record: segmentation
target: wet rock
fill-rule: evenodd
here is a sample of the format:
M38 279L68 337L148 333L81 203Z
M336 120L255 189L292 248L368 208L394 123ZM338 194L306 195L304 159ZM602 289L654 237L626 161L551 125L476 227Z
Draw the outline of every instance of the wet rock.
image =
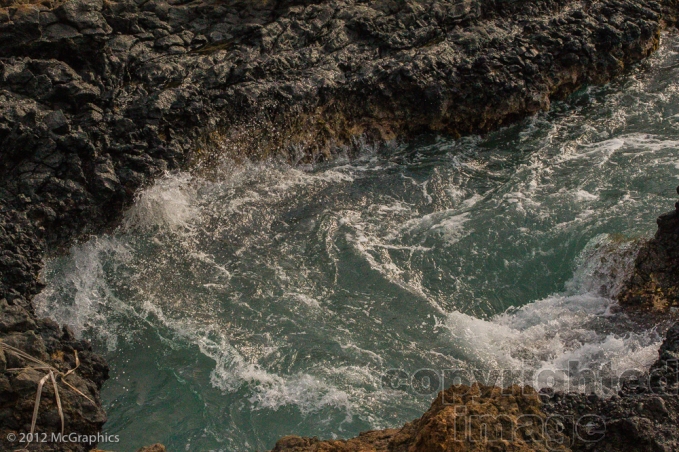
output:
M166 452L166 447L161 444L156 444L149 446L140 448L137 452Z
M120 186L120 183L110 158L104 157L99 159L95 165L94 174L95 193L100 197L107 198L113 195Z
M666 338L662 345L660 349L660 360L662 361L679 360L679 324L675 324L672 328L670 328L666 334Z
M635 262L634 272L618 296L621 305L629 309L651 312L661 315L675 314L679 308L679 203L677 203L676 210L662 215L657 219L658 229L654 238L645 243L641 248Z

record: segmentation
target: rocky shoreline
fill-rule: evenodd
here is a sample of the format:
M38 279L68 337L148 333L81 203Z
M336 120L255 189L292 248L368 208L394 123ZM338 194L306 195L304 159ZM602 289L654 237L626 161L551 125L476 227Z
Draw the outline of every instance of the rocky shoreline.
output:
M586 83L604 83L658 48L661 30L676 23L676 2L540 0L529 1L451 0L390 1L322 0L192 1L77 0L27 3L0 0L0 341L49 365L57 381L66 431L96 436L106 419L98 393L109 372L106 363L68 329L35 316L30 300L43 288L38 277L45 256L65 252L74 241L114 226L138 189L165 171L193 166L195 171L209 171L211 162L226 155L256 159L274 157L294 163L324 160L340 149L351 153L357 143L406 139L422 132L439 132L455 136L488 131L544 109ZM37 388L47 372L9 350L0 353L0 443L7 451L14 446L5 440L10 432L30 432ZM647 290L653 265L672 260L677 235L664 235L662 223L660 235L646 248L656 264L639 263L637 279ZM46 383L34 431L60 431L62 420L51 384ZM31 446L30 450L87 450L93 444L87 442ZM663 224L676 230L674 216ZM674 264L667 266L667 274L676 276Z
M428 411L420 418L400 428L366 432L353 439L324 441L314 438L287 436L278 441L272 452L383 452L542 451L675 451L679 449L679 384L677 364L679 357L679 323L668 331L658 357L648 373L622 383L618 395L606 398L591 394L535 392L531 387L513 386L503 389L475 384L471 386L452 386L439 394Z

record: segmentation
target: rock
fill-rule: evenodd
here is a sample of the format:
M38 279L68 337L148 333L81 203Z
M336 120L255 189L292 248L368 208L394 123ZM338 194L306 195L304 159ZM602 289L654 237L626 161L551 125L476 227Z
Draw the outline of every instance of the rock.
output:
M8 378L4 375L0 375L0 394L5 398L9 398L14 391L12 387ZM2 359L0 356L0 371L5 371L2 367Z
M428 411L419 419L407 424L403 428L366 432L353 439L347 440L321 441L316 438L304 438L288 435L277 442L272 452L336 451L341 452L382 452L487 451L489 444L510 446L512 451L546 451L550 450L569 451L568 447L550 445L550 439L544 436L544 426L548 421L547 416L542 410L538 394L530 388L513 387L506 390L476 384L471 387L463 385L451 388L440 393Z
M70 23L81 32L85 32L89 30L111 30L101 12L103 8L103 0L68 0L55 10L55 14L62 19Z
M178 35L169 35L159 39L154 43L154 47L161 49L165 49L166 50L174 46L184 47L185 43L184 40Z
M120 186L120 181L119 181L112 163L110 159L105 157L99 159L94 168L94 176L95 192L101 197L106 198L112 196Z
M60 23L56 23L46 27L43 34L43 38L49 41L56 41L66 39L71 39L80 36L79 31L75 28L69 25Z
M670 328L666 334L666 338L662 345L660 349L660 360L664 361L668 361L674 359L679 360L679 324L676 324Z
M318 438L306 438L295 436L289 435L291 436L286 436L277 441L276 445L272 451L274 452L289 451L301 451L308 450L317 445L321 442Z
M5 299L0 299L0 332L5 333L30 330L35 328L36 324L29 312L20 306L10 306Z
M669 415L669 412L664 401L661 397L651 397L646 403L646 408L653 413L660 416L665 416Z
M20 393L25 393L36 392L40 382L46 373L30 368L19 372L12 382L12 388Z
M137 452L166 452L166 449L164 445L160 444L155 444L153 445L140 448Z
M679 307L679 207L674 211L661 215L657 220L658 230L654 238L643 245L636 258L633 273L617 297L623 307L630 309L654 312L664 316Z
M47 351L44 343L40 337L32 329L21 333L13 332L3 337L3 342L30 355L35 358L41 360L47 359ZM15 357L12 353L5 351L6 355L8 355L8 362L11 367L24 367L24 363L23 359Z
M62 134L68 132L69 126L68 120L60 109L59 110L48 113L43 120L46 126L51 130L56 133Z

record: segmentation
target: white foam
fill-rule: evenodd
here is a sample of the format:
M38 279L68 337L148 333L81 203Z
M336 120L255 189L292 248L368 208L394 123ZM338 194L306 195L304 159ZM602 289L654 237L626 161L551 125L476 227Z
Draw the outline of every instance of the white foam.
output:
M477 318L458 312L449 313L440 326L450 334L453 353L475 369L524 370L532 371L531 378L544 369L557 373L567 371L575 362L579 368L599 367L606 364L619 375L626 370L645 370L656 360L660 339L654 330L620 335L597 331L596 321L609 316L610 308L615 303L611 298L619 289L631 269L636 249L633 242L616 243L605 234L592 240L581 255L579 269L567 286L572 294L555 295L506 312L486 320ZM538 381L529 380L525 382L536 386Z
M151 186L140 192L131 208L126 212L123 225L127 229L146 229L154 227L158 227L165 230L176 231L183 229L192 230L194 220L197 216L198 211L195 202L196 193L191 184L193 177L185 173L164 176Z
M474 194L469 198L463 201L462 203L465 207L470 208L477 204L479 202L484 198L482 195L478 194Z
M51 281L50 275L43 275L45 279L50 279L51 284L33 299L37 316L48 316L61 324L70 326L78 338L82 337L84 330L97 325L108 325L112 328L102 329L102 335L110 350L115 350L117 339L113 326L107 317L112 307L110 301L115 298L109 289L104 274L103 262L106 256L113 257L120 265L131 257L129 248L123 243L113 237L103 236L72 247L68 257L57 259L63 267L58 268L59 278Z
M437 224L431 228L432 231L440 234L444 237L448 244L456 243L461 238L470 233L472 231L466 231L464 226L469 220L469 213L464 213L462 214L449 216L444 218Z
M418 217L412 218L399 227L398 232L393 232L388 235L388 239L393 240L405 234L418 235L425 235L429 233L433 233L445 237L449 244L453 244L469 232L464 230L464 225L469 219L469 212L461 213L453 209L447 209Z
M679 149L679 141L673 140L663 139L655 135L649 134L629 134L624 137L626 145L635 148L635 152L628 154L636 156L648 153L653 153L668 149Z
M225 392L236 392L246 384L252 392L248 400L253 410L271 410L276 411L283 407L294 406L304 415L309 415L328 408L339 410L345 414L344 422L351 422L356 414L365 412L366 406L377 401L390 402L403 394L386 394L380 391L375 371L364 367L350 366L334 366L318 369L323 373L320 377L301 372L292 375L282 376L265 370L255 363L250 363L219 334L198 329L194 327L175 324L172 329L179 333L186 333L190 342L197 345L202 353L215 361L215 367L211 374L211 381L213 386ZM330 381L335 381L349 390L339 389L337 385L332 385ZM348 348L360 349L349 344Z
M599 196L588 192L586 190L580 189L573 193L574 198L578 201L584 202L588 202L595 201L599 199Z
M306 373L298 373L287 377L266 371L257 364L246 360L236 347L232 346L224 333L210 326L194 322L190 319L178 320L168 318L159 306L151 302L148 306L152 311L154 316L178 336L197 346L202 354L214 360L215 366L210 375L210 380L213 386L227 393L239 391L245 384L249 387L252 395L249 400L255 410L269 409L274 410L290 405L296 406L303 414L313 413L328 407L336 408L345 412L348 419L352 417L354 406L347 393ZM268 353L273 353L276 349L270 349Z
M298 302L300 302L304 305L310 308L316 309L320 309L321 305L318 300L306 294L302 293L288 293L285 295Z
M452 340L453 353L461 357L470 369L523 371L528 379L523 382L537 387L539 381L533 380L542 370L550 370L557 374L568 371L575 364L577 368L598 368L606 365L619 375L628 370L645 371L657 358L657 350L661 342L656 333L651 331L623 336L598 333L589 323L605 316L611 303L609 299L585 294L567 297L554 296L528 305L520 309L486 320L479 319L457 312L449 314L443 325L448 330Z
M663 150L679 148L679 141L664 139L651 134L635 133L618 136L615 138L588 144L581 144L574 148L564 152L559 160L559 163L570 160L579 159L586 159L593 160L600 167L607 163L615 153L623 149L630 149L632 152L621 152L626 156L632 156L636 158L649 154L653 154Z
M258 383L255 387L255 392L249 400L259 409L268 409L277 410L283 406L293 405L298 407L303 414L307 414L318 411L323 408L328 407L338 408L346 411L349 422L352 416L351 409L353 405L349 396L346 392L333 387L307 374L299 374L285 379L281 378L263 378L260 372L255 371L249 374L242 374L245 379L249 378Z

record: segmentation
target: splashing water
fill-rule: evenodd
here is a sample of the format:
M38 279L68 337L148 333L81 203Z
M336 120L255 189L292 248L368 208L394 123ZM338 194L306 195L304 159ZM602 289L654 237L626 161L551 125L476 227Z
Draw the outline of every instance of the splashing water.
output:
M351 436L371 428L395 427L420 415L429 406L436 388L428 391L398 390L382 385L385 371L400 368L410 376L419 369L567 369L570 362L617 371L645 368L655 360L660 338L656 330L621 330L610 308L638 248L638 238L652 234L656 215L671 206L679 169L679 39L667 36L660 51L643 68L607 87L584 89L549 112L487 136L456 140L428 137L381 153L367 150L358 159L305 168L269 163L236 165L227 161L210 181L184 173L168 175L141 193L119 230L74 247L69 255L49 260L43 276L49 286L36 300L37 312L73 326L77 334L92 339L111 364L113 376L102 391L110 421L104 428L122 440L105 448L124 451L160 440L173 450L249 450L270 448L278 437L292 433L330 438Z

